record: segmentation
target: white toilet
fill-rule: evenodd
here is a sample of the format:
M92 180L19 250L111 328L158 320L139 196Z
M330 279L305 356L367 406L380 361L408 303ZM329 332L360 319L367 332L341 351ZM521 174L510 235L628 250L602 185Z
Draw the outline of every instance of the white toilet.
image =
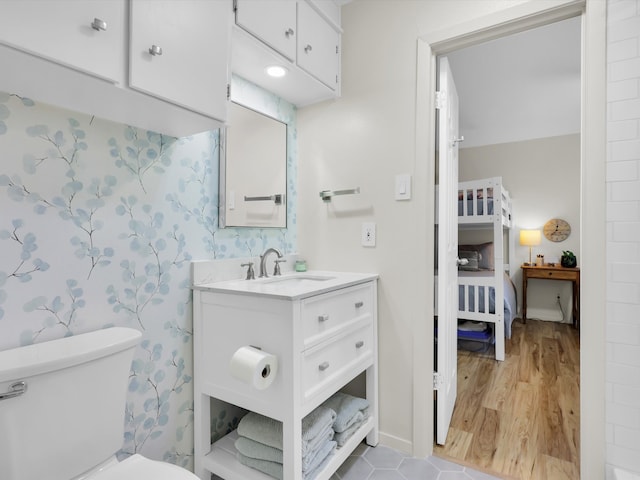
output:
M124 415L129 373L134 351L142 335L135 329L115 327L93 332L0 352L0 480L199 480L193 473L174 465L151 460L137 454L118 462L114 455L122 447L124 431Z

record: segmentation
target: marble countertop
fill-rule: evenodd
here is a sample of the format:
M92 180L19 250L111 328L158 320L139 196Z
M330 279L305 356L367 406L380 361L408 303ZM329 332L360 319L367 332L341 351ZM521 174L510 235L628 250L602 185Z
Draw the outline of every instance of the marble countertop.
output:
M221 293L261 296L293 300L304 298L366 282L378 278L378 274L323 271L309 271L305 272L294 272L286 273L280 276L272 276L265 278L257 278L253 280L232 280L199 284L194 285L192 289Z

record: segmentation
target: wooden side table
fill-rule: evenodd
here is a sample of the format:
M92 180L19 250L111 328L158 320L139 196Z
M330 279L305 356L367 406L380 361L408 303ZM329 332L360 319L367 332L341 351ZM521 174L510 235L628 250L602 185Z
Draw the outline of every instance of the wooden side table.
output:
M522 308L523 321L526 322L527 310L527 285L529 279L543 279L552 280L571 281L573 288L573 296L572 315L573 325L576 329L580 327L579 305L580 305L580 271L579 267L571 268L567 268L560 266L556 266L546 265L542 266L528 265L522 265L523 288L522 292L523 296L523 310Z

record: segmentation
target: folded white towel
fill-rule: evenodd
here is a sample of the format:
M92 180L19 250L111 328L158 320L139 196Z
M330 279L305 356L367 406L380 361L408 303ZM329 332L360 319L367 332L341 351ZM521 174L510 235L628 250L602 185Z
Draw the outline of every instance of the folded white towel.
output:
M239 462L249 467L253 468L262 472L268 475L277 479L282 480L283 476L283 464L264 460L256 459L249 457L245 456L239 452L237 454L237 458Z
M338 392L321 404L335 411L337 415L332 428L338 433L345 431L354 423L361 420L361 415L357 415L369 407L369 402L365 399L357 397L342 392Z
M333 441L327 441L322 444L320 448L311 454L302 459L302 470L303 474L309 473L315 470L324 460L327 456L335 450L337 446L337 442Z
M245 456L257 459L275 462L279 463L283 463L283 450L266 445L246 437L238 435L235 444L236 449ZM305 464L309 465L321 449L325 447L326 443L330 442L334 438L335 431L329 426L324 433L315 439L313 444L307 443L307 448L302 452L303 472Z
M341 448L358 429L368 420L369 416L368 408L362 412L361 418L355 422L342 432L336 433L334 439L336 442L338 448Z
M243 455L239 451L236 456L240 463L260 471L270 476L281 480L283 477L283 464L266 460L257 459ZM324 447L320 450L314 458L313 462L309 465L306 471L303 464L302 480L312 480L324 468L336 446L336 441L330 441L325 443Z
M280 449L266 445L246 437L241 436L239 435L235 442L236 449L243 455L251 458L279 463L283 464L283 451Z
M237 432L241 436L249 438L259 443L282 450L283 446L283 437L282 422L253 412L248 412L240 421L237 428ZM304 456L315 449L319 443L325 440L333 424L336 417L336 412L329 408L320 406L303 418L301 427L302 429L302 455Z

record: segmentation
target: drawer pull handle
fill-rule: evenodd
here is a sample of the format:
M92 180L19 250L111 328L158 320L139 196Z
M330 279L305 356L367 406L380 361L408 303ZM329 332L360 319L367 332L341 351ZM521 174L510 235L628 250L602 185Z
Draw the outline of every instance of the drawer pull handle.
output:
M328 320L329 319L329 315L325 314L318 316L318 321L320 322L324 322Z
M320 371L324 371L328 369L330 365L329 362L322 362L318 367Z
M106 31L107 29L107 22L102 20L98 18L94 18L93 23L92 21L91 26L94 30L99 31Z
M364 302L363 301L359 301L355 303L355 308L360 308L364 306Z
M160 56L164 53L163 52L162 48L154 44L154 45L151 46L148 51L150 55L155 56Z
M361 341L356 342L355 347L358 349L364 346L364 341L361 340Z

